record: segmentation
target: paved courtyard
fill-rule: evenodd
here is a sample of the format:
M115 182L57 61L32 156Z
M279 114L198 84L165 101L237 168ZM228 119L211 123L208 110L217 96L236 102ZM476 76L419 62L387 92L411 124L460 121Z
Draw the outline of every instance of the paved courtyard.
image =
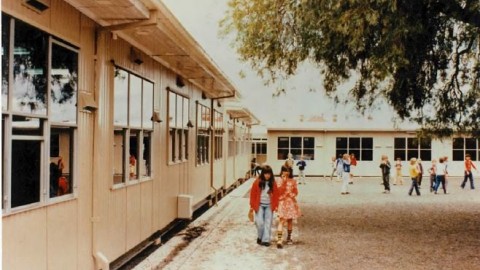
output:
M392 186L392 194L382 194L383 188L380 178L357 178L355 183L349 186L350 195L340 195L340 182L319 178L307 178L307 184L299 186L299 202L303 215L295 225L293 234L294 244L278 249L273 245L269 247L256 245L256 228L247 218L248 206L248 193L253 180L248 181L228 195L194 222L185 230L163 245L134 269L177 269L181 270L198 269L348 269L480 269L480 190L460 189L460 178L449 179L448 188L449 194L432 194L425 186L421 191L421 196L408 196L409 181L405 181L404 186Z

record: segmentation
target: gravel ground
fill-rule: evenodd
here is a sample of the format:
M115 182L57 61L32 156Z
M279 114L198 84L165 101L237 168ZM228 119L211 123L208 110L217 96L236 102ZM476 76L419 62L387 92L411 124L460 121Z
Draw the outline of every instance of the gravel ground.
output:
M160 248L135 269L287 269L480 269L480 190L463 190L459 188L460 178L449 179L449 194L434 195L424 188L421 196L407 194L409 186L392 186L392 194L382 194L383 188L380 184L380 178L367 178L357 179L354 184L349 186L350 195L340 195L340 183L319 178L309 178L306 185L299 185L299 201L303 216L296 222L293 234L294 244L278 249L273 245L269 247L257 246L256 241L256 228L247 220L248 204L248 191L252 181L247 182L229 195L196 221L186 230ZM196 232L194 239L190 236L192 231Z

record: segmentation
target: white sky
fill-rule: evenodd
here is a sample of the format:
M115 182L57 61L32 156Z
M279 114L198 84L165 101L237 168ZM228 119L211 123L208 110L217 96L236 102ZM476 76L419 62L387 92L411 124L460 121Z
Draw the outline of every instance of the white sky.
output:
M300 115L323 115L330 120L334 114L339 115L339 120L346 120L345 116L349 115L348 119L354 118L359 114L352 110L353 106L335 105L333 101L324 96L322 81L318 69L304 65L299 70L298 75L287 81L281 82L277 85L265 86L262 79L258 77L248 64L239 61L234 49L229 46L230 40L219 38L219 22L223 17L227 8L227 0L162 0L197 42L203 47L207 53L222 70L242 94L244 106L250 110L264 125L272 123L298 121ZM272 99L272 94L279 88L285 88L286 94ZM382 115L381 119L387 120L391 123L391 113L385 118L385 109L381 113L375 111L371 114ZM244 73L246 77L241 79L240 72ZM345 88L349 88L353 85L347 83Z

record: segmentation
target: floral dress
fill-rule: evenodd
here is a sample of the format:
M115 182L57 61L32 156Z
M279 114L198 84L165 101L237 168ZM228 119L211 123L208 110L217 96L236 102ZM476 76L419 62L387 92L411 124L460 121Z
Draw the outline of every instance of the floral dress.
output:
M296 197L298 193L297 184L294 179L288 179L284 180L277 181L277 184L280 189L279 205L277 211L278 216L283 219L295 219L301 216L301 212L296 201Z

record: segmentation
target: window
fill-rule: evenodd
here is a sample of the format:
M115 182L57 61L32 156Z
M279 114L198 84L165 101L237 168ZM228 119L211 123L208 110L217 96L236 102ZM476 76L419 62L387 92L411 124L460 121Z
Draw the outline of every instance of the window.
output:
M169 90L168 93L168 115L169 123L168 121L169 129L169 161L174 163L183 162L188 160L188 134L189 134L187 125L189 120L189 105L190 107L189 99L174 92Z
M314 150L315 142L315 137L278 137L278 141L277 144L278 148L277 153L277 160L283 160L287 159L289 153L293 154L293 159L299 160L303 156L305 160L315 160Z
M419 158L423 160L427 160L427 161L431 160L431 139L425 138L394 138L394 151L395 159L399 158L402 160L409 160L412 158Z
M268 139L260 139L255 138L253 139L252 140L251 149L252 151L250 152L254 155L266 155L267 153L267 144L266 140Z
M74 168L75 134L77 126L78 60L78 49L68 44L59 41L38 29L2 13L2 156L4 162L2 176L3 210L8 213L13 209L24 209L34 205L42 205L53 201L72 197L74 190Z
M211 113L210 108L200 104L197 104L197 141L196 139L197 145L197 157L196 164L199 165L204 164L209 162L209 152L210 152L209 148L211 125L210 116L211 118Z
M475 161L480 159L480 143L477 139L473 138L453 138L453 152L452 157L453 161L463 161L465 157L466 154L470 154L471 158L471 160Z
M223 135L225 131L224 129L223 122L223 114L219 112L214 110L214 135L215 151L214 156L215 160L222 159L223 157Z
M358 160L369 161L373 161L373 138L365 137L367 138L353 137L336 137L336 156L342 155L346 153L351 154L353 153Z
M229 121L228 123L227 121L228 129L228 157L232 157L234 156L236 151L235 148L235 138L234 129L234 125L233 121Z
M151 135L153 131L153 123L152 119L153 111L153 107L154 87L153 83L118 67L115 67L114 76L114 117L113 152L114 161L113 174L113 184L121 184L127 181L140 180L151 176Z

